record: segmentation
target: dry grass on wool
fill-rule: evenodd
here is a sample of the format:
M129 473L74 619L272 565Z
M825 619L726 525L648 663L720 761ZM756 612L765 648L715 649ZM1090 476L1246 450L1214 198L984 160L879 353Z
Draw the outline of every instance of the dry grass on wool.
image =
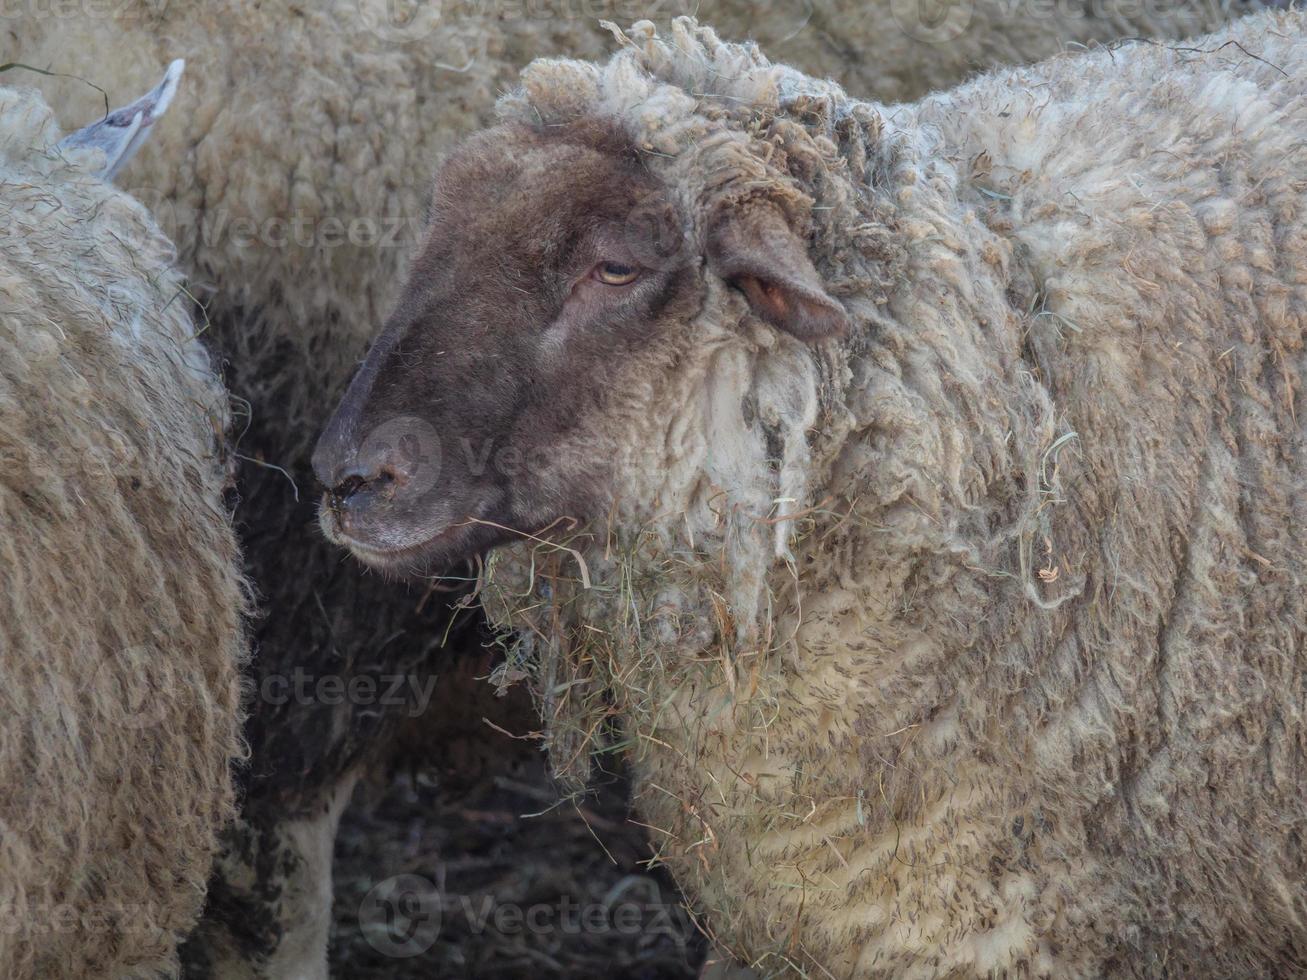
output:
M171 247L141 205L51 150L60 136L49 110L33 93L0 88L0 528L0 676L0 915L0 973L15 980L131 976L175 968L175 945L199 914L219 828L233 813L231 765L241 754L238 674L245 656L243 587L235 538L222 496L229 476L220 443L227 416L226 395L197 339Z
M765 743L771 732L786 737L777 699L758 680L791 652L785 637L763 635L744 655L731 640L739 626L730 612L728 576L710 553L668 548L663 530L651 528L633 535L612 535L602 547L584 536L518 546L490 556L483 571L479 596L492 622L515 628L499 638L508 654L492 678L498 685L526 684L544 723L536 735L548 754L553 779L563 795L579 805L594 795L593 780L633 762L637 769L653 750L671 748L661 735L668 724L680 725L678 746L691 745L712 754L714 718L673 719L663 713L683 688L701 685L724 691L731 713L749 717L751 734ZM727 890L685 899L683 908L716 949L752 966L760 976L826 976L806 955L794 949L788 935L743 946L718 924L736 921L756 899L746 891ZM638 805L632 820L650 830L650 865L678 868L686 853L709 874L723 871L734 880L728 862L724 868L717 834L732 832L708 807L693 804L680 786L656 785L654 793L678 795L677 806L688 810L697 836L687 841L682 827L654 824ZM784 829L807 815L807 807L777 807L775 800L747 792L732 799L732 807L753 812L750 834ZM824 531L856 519L847 514L813 514L794 521L795 543L819 531L818 520L828 518ZM712 762L736 773L748 773L750 756L738 744L733 755ZM763 609L774 606L773 589L792 589L794 568L764 585ZM870 811L882 786L870 791L865 804Z

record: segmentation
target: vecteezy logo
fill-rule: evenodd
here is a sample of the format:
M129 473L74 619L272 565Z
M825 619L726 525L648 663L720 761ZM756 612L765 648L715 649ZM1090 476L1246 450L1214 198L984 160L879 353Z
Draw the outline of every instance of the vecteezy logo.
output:
M393 418L371 431L360 447L358 458L381 461L396 472L402 473L410 493L419 494L431 489L436 483L440 472L442 456L441 442L433 426L419 417L406 415Z
M424 877L412 874L402 874L382 880L368 892L360 905L358 917L362 933L373 949L384 955L397 958L407 958L422 954L433 945L439 933L441 922L441 903L438 891L433 883Z
M192 236L201 238L201 231L196 220L197 216L176 198L155 187L143 185L127 189L127 193L144 206L163 234L156 232L149 225L133 226L144 233L130 242L130 247L142 265L164 262L171 263L176 262L176 249L172 242Z
M935 44L949 42L961 36L970 27L974 14L974 0L890 0L891 15L896 23L907 36L921 42Z
M366 30L385 40L400 43L422 40L432 33L441 22L443 0L355 0L362 25Z

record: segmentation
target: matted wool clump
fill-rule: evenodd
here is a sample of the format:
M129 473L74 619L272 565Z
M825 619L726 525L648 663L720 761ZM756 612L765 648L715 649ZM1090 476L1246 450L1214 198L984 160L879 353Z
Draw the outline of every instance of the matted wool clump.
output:
M547 719L556 771L583 782L591 751L625 751L633 761L640 817L719 942L756 967L818 976L1291 974L1307 969L1307 809L1305 439L1301 420L1307 304L1307 179L1298 150L1307 138L1307 21L1263 14L1183 46L1137 44L990 75L908 107L870 105L685 20L666 33L637 23L608 64L540 60L500 106L505 119L548 126L594 117L618 124L683 210L688 255L702 254L707 218L744 201L768 200L807 234L814 266L856 324L849 339L806 347L753 319L741 301L704 274L705 303L645 419L614 413L619 494L598 537L549 535L492 555L482 580L486 609L519 636L509 668L527 672Z
M245 601L235 538L222 497L229 473L219 445L227 419L226 394L199 343L171 246L140 204L55 149L60 136L49 109L32 93L0 88L0 580L0 927L0 974L8 978L134 977L176 969L176 944L199 914L219 828L233 813L231 763L241 754L239 672L245 653L242 617Z

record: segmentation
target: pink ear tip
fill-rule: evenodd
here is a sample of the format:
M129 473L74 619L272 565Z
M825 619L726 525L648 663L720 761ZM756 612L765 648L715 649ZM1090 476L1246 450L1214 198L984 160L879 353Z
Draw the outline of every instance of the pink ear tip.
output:
M154 103L149 107L149 122L152 123L162 116L169 106L177 91L185 66L185 59L175 59L168 67L163 78L152 94Z

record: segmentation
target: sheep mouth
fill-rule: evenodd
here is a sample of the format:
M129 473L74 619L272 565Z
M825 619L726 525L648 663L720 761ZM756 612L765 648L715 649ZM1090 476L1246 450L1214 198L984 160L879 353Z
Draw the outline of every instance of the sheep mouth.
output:
M366 566L397 577L415 577L437 573L483 554L499 543L498 526L472 518L451 524L424 538L405 544L387 545L365 540L344 530L325 498L320 510L319 522L324 535L331 543L344 548Z

